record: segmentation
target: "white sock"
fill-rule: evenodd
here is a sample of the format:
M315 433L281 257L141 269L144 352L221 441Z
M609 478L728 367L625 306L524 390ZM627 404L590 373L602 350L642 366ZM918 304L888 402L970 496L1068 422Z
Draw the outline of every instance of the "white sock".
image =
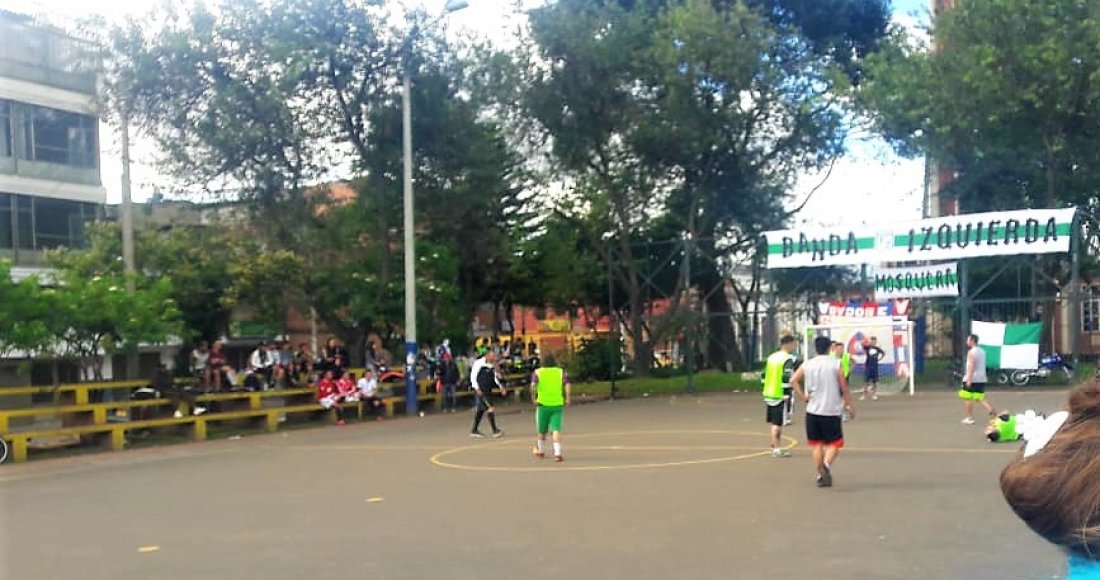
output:
M539 453L544 453L545 447L545 440L540 439L538 440L537 441L537 448Z
M554 442L553 445L554 452L555 456L559 456L562 455L562 444L558 442Z
M826 462L822 465L824 465L825 469L830 470L831 470L831 467L829 463L827 462Z

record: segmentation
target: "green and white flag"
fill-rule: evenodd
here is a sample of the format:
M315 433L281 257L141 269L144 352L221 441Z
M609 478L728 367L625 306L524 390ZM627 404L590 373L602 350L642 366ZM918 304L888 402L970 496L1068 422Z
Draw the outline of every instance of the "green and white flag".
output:
M1042 323L1010 324L973 321L971 332L979 337L979 345L987 354L987 367L992 368L1015 369L1037 369L1039 354L1039 344L1042 331Z

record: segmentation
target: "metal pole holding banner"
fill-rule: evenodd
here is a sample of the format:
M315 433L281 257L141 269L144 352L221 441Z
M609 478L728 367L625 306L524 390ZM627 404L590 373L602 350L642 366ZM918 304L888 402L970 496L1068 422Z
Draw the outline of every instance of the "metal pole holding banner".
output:
M1081 227L1079 213L1074 217L1071 235L1071 274L1070 289L1071 295L1070 306L1071 310L1069 314L1071 339L1072 364L1075 370L1080 362L1081 306L1080 277L1080 266L1081 238L1080 231ZM1055 320L1052 315L1051 321Z
M959 301L960 310L959 317L961 326L958 340L962 340L962 346L965 347L966 337L970 334L971 320L971 304L969 288L969 273L968 260L960 260L959 265L960 292ZM965 348L961 348L957 340L956 345L956 354L960 352L965 352Z

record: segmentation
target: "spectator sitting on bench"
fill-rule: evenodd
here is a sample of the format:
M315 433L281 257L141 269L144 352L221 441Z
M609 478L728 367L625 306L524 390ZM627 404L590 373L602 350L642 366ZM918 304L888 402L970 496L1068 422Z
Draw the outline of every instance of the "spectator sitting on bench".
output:
M339 402L339 391L335 380L333 370L325 371L323 378L318 383L316 393L317 400L320 405L327 410L331 409L335 412L337 419L337 425L342 426L346 424L343 418L343 414Z
M373 371L367 368L362 378L358 379L357 388L359 392L359 398L366 407L369 413L374 415L376 421L382 421L381 415L383 403L379 394L377 380Z
M206 341L200 341L192 351L190 358L190 370L192 374L200 383L205 391L209 389L207 370L210 357L209 348Z
M175 409L173 416L180 419L183 415L181 403L186 402L194 415L198 416L206 412L206 408L199 405L194 393L182 386L177 385L172 375L166 366L161 362L154 373L151 382L152 387L160 396L170 399Z
M349 372L342 375L340 378L336 379L336 383L338 395L338 400L342 402L356 402L360 400L359 392L356 387L355 374Z
M299 346L297 351L294 356L294 373L299 380L303 380L308 383L314 380L312 376L315 362L315 358L309 347L308 343L302 342Z
M275 389L281 389L290 388L296 386L296 379L294 370L295 366L295 356L286 340L276 340L274 350L272 351L274 363L273 375L274 385Z
M213 344L209 352L209 357L206 369L206 377L205 384L215 392L219 392L223 390L223 386L227 382L230 387L236 384L236 373L228 364L228 360L223 350L224 343L220 340L216 340Z
M262 379L260 387L265 390L270 387L273 372L274 362L269 347L266 343L261 341L250 355L249 360L249 372L258 379Z
M349 362L349 354L340 341L335 336L331 336L326 340L326 345L322 352L322 357L325 370L331 370L334 374L334 378L341 376L346 369Z

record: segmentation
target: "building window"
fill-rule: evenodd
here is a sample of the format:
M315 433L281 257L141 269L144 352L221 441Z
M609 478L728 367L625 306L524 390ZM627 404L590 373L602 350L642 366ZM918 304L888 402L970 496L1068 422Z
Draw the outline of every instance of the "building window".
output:
M93 204L65 200L0 193L0 249L10 249L13 245L22 250L45 250L63 247L78 248L83 247L85 240L85 224L95 219L96 211ZM12 223L12 212L14 208L15 224Z
M34 202L35 248L40 250L64 247L76 247L80 245L80 241L83 236L83 223L81 213L81 204L76 202L37 197Z
M12 142L11 119L11 103L7 101L0 101L0 157L8 157L12 156Z
M1082 331L1087 332L1100 332L1100 287L1094 287L1090 286L1085 290L1081 305L1082 311Z
M11 250L14 246L12 223L12 195L7 193L0 193L0 250Z
M16 194L15 199L16 226L15 230L17 239L17 245L19 249L32 250L35 248L34 241L33 202L33 198Z
M25 145L25 157L30 160L87 168L96 168L96 119L91 116L37 106L29 106L24 110L23 125Z

